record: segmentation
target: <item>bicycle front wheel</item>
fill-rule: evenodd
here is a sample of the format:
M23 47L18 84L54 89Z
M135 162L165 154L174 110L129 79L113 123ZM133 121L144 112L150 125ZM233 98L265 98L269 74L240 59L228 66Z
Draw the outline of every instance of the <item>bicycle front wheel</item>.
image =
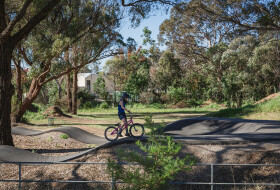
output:
M130 131L131 136L138 138L142 137L144 134L144 129L143 125L139 124L133 124L130 128L129 133Z
M113 141L117 140L118 136L118 129L114 127L108 127L105 131L104 135L107 140L109 141Z

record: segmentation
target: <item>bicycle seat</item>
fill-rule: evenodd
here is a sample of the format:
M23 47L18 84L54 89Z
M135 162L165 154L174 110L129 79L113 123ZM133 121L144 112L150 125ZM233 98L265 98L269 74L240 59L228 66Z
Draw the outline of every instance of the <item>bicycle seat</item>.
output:
M121 124L119 123L117 124L115 124L115 126L119 126Z

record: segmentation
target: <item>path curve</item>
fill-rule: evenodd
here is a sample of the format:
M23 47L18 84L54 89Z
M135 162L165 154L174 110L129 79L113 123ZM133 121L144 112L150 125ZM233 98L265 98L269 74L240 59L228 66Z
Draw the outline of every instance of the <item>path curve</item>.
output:
M69 137L81 142L88 144L102 145L108 142L106 139L92 134L79 128L75 127L60 127L52 129L45 131L41 131L33 130L22 127L13 127L12 130L12 134L16 135L29 136L34 136L52 132L60 132L68 135Z
M66 134L70 137L81 142L89 144L93 144L98 145L98 147L90 149L77 153L69 155L63 156L55 156L43 155L36 153L31 152L27 150L22 149L12 146L4 145L0 146L0 161L9 162L63 162L75 159L84 155L91 152L96 151L102 148L107 148L121 144L126 143L133 143L138 140L134 138L130 137L125 138L112 142L107 141L106 139L92 134L79 128L75 127L61 127L45 131L41 131L33 130L22 127L12 127L12 134L16 135L29 136L34 136L52 132L61 132Z
M280 121L262 120L249 120L245 119L225 118L218 118L200 117L195 118L190 118L177 121L167 125L167 126L164 130L165 133L174 136L174 140L182 140L185 142L192 144L211 144L222 143L233 144L243 142L252 142L269 141L280 140Z

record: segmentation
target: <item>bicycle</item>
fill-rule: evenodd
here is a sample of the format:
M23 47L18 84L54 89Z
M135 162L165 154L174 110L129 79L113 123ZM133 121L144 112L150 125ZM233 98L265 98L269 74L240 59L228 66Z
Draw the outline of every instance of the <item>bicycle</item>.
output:
M144 129L143 125L142 125L138 123L133 124L133 117L131 113L130 114L130 120L128 121L126 126L123 126L121 130L123 131L125 129L130 125L129 131L130 135L136 138L141 138L144 134ZM115 125L116 127L111 126L106 129L104 134L106 139L109 141L113 141L117 140L120 135L120 133L118 133L120 129L121 125L120 123L119 123Z

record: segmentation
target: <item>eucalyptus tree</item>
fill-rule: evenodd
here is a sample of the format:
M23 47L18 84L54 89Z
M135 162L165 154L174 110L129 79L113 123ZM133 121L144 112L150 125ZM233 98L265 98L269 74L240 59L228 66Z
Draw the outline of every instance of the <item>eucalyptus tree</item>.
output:
M62 0L49 0L45 1L41 0L33 1L34 0L18 1L17 0L11 1L1 0L0 3L0 145L13 145L11 133L11 124L10 120L11 106L11 98L14 92L14 88L11 83L11 63L12 55L13 51L19 42L27 36L41 21L45 19L55 6L56 7Z
M255 74L256 74L249 65L249 60L253 55L254 50L259 44L259 39L255 36L247 35L249 36L240 37L233 40L229 45L227 50L223 53L221 63L224 69L223 74L221 81L222 87L223 99L230 107L234 105L240 108L245 100L254 99L256 83L254 82ZM262 85L259 80L258 85Z
M233 36L232 32L234 25L229 23L219 23L215 22L217 16L209 14L205 12L199 7L200 1L196 0L191 1L182 3L178 5L171 10L170 18L166 20L161 24L160 29L160 33L159 40L164 43L172 49L174 49L180 58L183 58L186 63L191 63L194 58L197 60L200 59L208 60L204 53L208 48L223 42L229 42ZM212 4L212 0L205 0L204 3L207 4ZM220 12L218 6L215 11Z
M221 43L211 47L207 50L207 56L210 61L208 63L205 67L203 67L204 72L207 76L208 81L209 85L208 90L208 96L212 99L218 102L223 102L222 83L223 73L227 70L228 66L222 62L222 57L224 52L228 50L228 45L224 43Z
M200 1L196 0L193 0L179 4L171 10L170 18L164 21L160 26L159 42L163 43L176 52L176 57L180 58L183 71L182 80L182 84L187 90L190 95L189 97L195 99L203 94L206 89L205 85L207 72L204 68L208 65L213 65L216 63L211 63L211 59L207 54L208 49L216 46L221 43L229 43L233 39L235 35L233 31L235 25L231 23L221 23L215 22L217 16L206 13L200 6ZM204 3L210 5L213 0L205 0ZM221 84L218 90L221 91ZM218 7L217 7L216 11L220 11ZM221 72L219 78L221 78L222 74Z
M249 60L249 67L251 72L254 73L252 84L254 91L254 98L259 99L269 95L269 94L279 92L280 90L280 51L279 46L280 48L280 41L276 38L272 38L268 40L261 39L260 43L254 50Z
M235 30L238 31L280 31L279 17L280 18L279 6L280 8L280 2L275 0L267 0L263 1L253 0L233 0L235 1L229 0L224 1L218 0L212 0L212 4L207 4L208 0L202 0L197 2L200 4L198 5L202 10L208 14L216 17L216 22L223 23L231 23L235 25Z
M168 88L171 86L176 87L180 86L180 83L182 74L182 70L180 66L180 59L176 58L174 53L170 51L166 50L163 54L159 60L159 61L156 67L155 73L156 74L152 75L152 79L158 88L159 91L163 92L167 92Z

